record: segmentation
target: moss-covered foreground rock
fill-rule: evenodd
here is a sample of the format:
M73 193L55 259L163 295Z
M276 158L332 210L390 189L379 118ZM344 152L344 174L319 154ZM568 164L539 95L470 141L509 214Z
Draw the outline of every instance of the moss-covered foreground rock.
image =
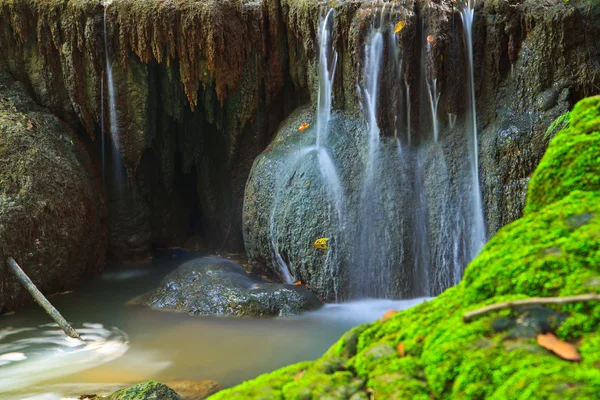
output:
M123 389L112 394L107 397L106 400L182 400L182 397L166 385L162 383L151 380Z
M347 333L319 360L290 366L216 394L210 399L323 399L428 399L456 398L501 399L564 398L593 399L600 393L600 303L583 303L552 307L567 316L564 322L554 324L551 328L560 338L576 345L583 359L579 364L564 361L536 344L535 335L521 335L498 329L498 320L521 321L527 311L504 311L485 315L468 324L461 319L464 312L501 301L538 296L562 296L600 292L600 183L597 178L600 167L600 96L583 100L573 109L571 126L557 134L542 162L532 178L526 215L500 231L469 266L462 282L432 301L397 314L391 319L357 327ZM403 357L396 348L400 343L405 348Z

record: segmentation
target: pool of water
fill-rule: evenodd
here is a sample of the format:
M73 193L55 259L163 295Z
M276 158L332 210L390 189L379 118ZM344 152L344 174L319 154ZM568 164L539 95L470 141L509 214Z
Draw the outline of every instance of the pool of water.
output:
M319 357L346 331L353 326L378 319L389 309L403 309L419 303L426 299L394 301L390 300L363 300L349 303L327 305L318 311L296 317L264 319L190 316L186 314L153 310L144 307L128 305L129 300L157 286L164 276L183 263L185 259L159 259L151 265L133 269L109 268L102 276L81 285L73 292L52 297L50 301L86 340L85 344L66 337L49 318L40 307L34 304L12 315L0 316L0 399L50 400L86 393L108 393L126 385L150 379L166 381L179 380L215 380L227 387L283 366Z

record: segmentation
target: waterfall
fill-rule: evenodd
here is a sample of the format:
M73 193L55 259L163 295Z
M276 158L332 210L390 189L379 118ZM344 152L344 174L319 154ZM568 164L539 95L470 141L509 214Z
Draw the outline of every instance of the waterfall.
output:
M296 278L280 253L277 243L277 216L278 206L284 199L285 184L294 176L295 172L301 161L311 154L316 153L316 159L327 195L335 211L335 221L330 224L331 236L343 236L344 191L332 158L327 148L327 139L331 117L332 101L332 92L338 56L333 46L333 24L334 10L330 8L320 20L319 33L319 48L317 110L315 128L315 145L305 147L293 153L286 164L286 168L276 184L276 193L269 221L269 238L274 264L278 266L281 276L286 283L293 283ZM327 256L328 260L333 250L329 248ZM333 270L334 280L334 286L337 286L335 274ZM340 263L334 260L333 266Z
M328 124L331 117L332 91L336 67L337 66L338 54L333 48L332 38L333 20L334 9L330 9L327 13L325 18L320 22L319 51L318 78L319 83L317 104L316 139L316 147L318 152L320 150L322 141L325 140L328 130Z
M468 70L468 108L467 131L469 142L469 158L471 177L472 214L473 213L471 232L471 238L469 259L473 259L479 252L485 243L485 224L479 179L478 164L477 118L476 109L473 57L472 29L474 17L475 0L467 0L461 11L461 16L463 24L463 35L467 54Z
M104 7L104 19L103 23L106 66L106 71L108 95L108 101L109 121L111 136L113 144L113 155L112 159L113 165L113 176L115 180L115 188L119 191L122 187L121 177L122 173L122 165L120 153L119 130L116 106L117 106L116 97L116 93L113 79L112 68L109 52L107 26L107 10L109 5L112 4L112 0L108 0L103 3ZM102 106L102 113L105 111ZM105 116L102 114L102 120ZM104 126L103 121L101 126Z

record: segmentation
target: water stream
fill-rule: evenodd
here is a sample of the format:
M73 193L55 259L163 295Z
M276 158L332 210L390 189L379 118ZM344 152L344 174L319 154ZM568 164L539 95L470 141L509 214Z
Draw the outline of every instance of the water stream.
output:
M344 304L329 305L318 311L291 318L262 319L190 316L186 314L152 310L144 307L126 305L129 300L157 286L161 279L186 259L180 258L156 259L153 265L135 269L109 268L101 277L80 286L72 293L52 297L51 301L89 342L85 346L65 337L58 328L49 324L49 317L34 303L13 315L0 317L0 399L42 399L49 400L86 393L108 392L127 385L149 379L166 380L216 380L228 387L263 373L295 362L317 358L346 331L354 325L379 319L388 309L402 309L418 303L424 299L402 301L368 300Z

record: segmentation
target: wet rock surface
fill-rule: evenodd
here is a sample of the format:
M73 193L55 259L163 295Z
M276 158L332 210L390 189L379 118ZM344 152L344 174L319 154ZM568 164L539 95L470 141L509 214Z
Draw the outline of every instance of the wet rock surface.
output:
M320 308L322 304L318 297L308 290L297 286L266 282L261 278L249 276L240 265L229 260L200 258L186 262L166 277L157 289L135 300L134 303L159 309L180 311L195 315L238 316L289 316Z
M107 245L106 206L97 164L93 163L86 143L78 139L77 134L46 109L37 105L28 95L23 86L0 73L0 268L0 309L11 310L33 300L28 293L3 263L9 256L14 258L39 289L46 294L72 289L82 278L102 272Z

